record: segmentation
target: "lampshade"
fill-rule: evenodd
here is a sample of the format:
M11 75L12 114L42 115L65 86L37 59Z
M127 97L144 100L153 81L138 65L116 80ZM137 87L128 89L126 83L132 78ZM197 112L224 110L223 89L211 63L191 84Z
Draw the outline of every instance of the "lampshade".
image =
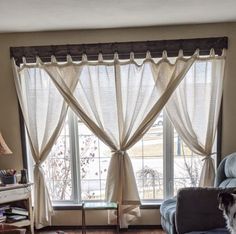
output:
M12 154L12 152L7 145L3 138L1 132L0 135L0 155Z

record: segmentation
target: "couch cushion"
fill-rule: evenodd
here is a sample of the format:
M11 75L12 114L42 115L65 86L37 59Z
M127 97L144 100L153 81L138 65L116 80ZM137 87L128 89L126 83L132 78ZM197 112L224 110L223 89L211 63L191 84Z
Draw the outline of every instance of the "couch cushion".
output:
M236 166L235 168L236 162L236 153L234 153L228 156L226 161L225 162L225 174L227 178L236 178Z
M223 188L227 188L236 187L236 178L228 178L224 180L220 183L219 187Z
M160 208L160 212L164 219L169 222L169 223L174 224L175 220L176 203L176 198L172 198L172 199L165 200L162 204Z

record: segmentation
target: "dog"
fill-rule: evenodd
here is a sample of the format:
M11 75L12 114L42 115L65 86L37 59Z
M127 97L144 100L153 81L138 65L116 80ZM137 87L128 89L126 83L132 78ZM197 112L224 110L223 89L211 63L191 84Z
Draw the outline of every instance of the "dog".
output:
M227 227L231 234L236 234L236 191L231 192L233 193L227 192L223 192L219 193L218 197L219 205L219 209L223 211L224 218L226 219L227 223Z

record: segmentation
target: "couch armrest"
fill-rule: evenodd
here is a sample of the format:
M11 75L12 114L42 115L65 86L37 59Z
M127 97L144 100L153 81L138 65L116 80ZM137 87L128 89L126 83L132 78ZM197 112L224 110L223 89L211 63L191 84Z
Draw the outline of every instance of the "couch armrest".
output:
M179 190L177 196L176 219L176 229L179 234L183 234L187 232L196 231L201 231L208 230L225 227L226 225L222 212L218 208L218 204L217 197L219 192L224 189L218 188L194 188L185 188Z
M223 159L220 163L217 169L217 171L214 183L214 187L219 187L222 181L223 181L227 178L225 174L225 163L227 159L227 157Z

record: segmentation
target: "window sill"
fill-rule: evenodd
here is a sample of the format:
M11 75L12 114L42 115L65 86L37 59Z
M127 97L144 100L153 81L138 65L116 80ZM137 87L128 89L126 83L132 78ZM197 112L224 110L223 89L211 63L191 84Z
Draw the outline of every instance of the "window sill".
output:
M54 204L53 205L54 210L82 210L82 203L76 204L67 204L69 203L65 204L61 203L62 204L56 203ZM163 201L158 201L154 202L142 202L141 207L140 205L140 209L159 209L162 202ZM108 209L108 207L106 206L104 206L104 210Z

